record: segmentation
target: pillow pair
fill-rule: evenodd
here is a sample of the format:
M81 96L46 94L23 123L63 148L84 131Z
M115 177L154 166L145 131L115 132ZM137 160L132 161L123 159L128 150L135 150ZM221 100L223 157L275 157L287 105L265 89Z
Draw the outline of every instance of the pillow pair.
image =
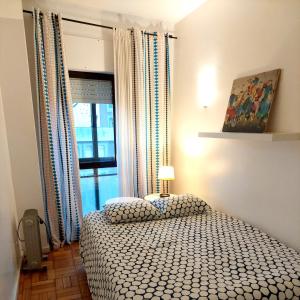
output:
M146 221L157 219L161 219L175 217L182 217L201 213L209 207L205 201L191 194L185 194L183 195L175 196L148 201L140 198L120 198L120 200L114 200L109 202L109 204L105 205L104 214L110 222L114 224L118 223L122 223Z

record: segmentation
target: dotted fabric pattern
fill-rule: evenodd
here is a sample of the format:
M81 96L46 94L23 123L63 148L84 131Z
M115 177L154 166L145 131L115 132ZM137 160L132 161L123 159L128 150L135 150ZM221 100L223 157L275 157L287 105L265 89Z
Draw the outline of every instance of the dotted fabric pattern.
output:
M117 223L138 222L143 221L152 220L160 217L160 211L154 206L150 202L143 199L132 198L132 200L128 201L117 202L105 205L104 210L104 214L107 219L113 224Z
M152 200L151 203L160 210L161 214L160 218L182 217L201 213L207 209L210 208L206 202L196 196L189 194L180 195Z
M209 209L201 214L190 216L122 224L110 224L101 212L93 212L85 217L82 228L80 244L80 251L87 274L88 282L93 299L113 300L132 299L136 300L149 299L155 300L164 299L176 299L180 300L197 299L207 299L211 300L226 299L277 299L281 300L290 299L297 300L300 296L300 257L299 253L250 225L222 213Z

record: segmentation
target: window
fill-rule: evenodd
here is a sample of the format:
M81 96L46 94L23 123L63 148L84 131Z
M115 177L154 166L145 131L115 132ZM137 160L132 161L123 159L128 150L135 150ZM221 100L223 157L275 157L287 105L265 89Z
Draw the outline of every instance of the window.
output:
M97 209L101 209L107 199L118 196L118 186L116 152L115 131L114 77L110 74L104 74L83 72L69 71L70 78L73 107L74 120L78 151L79 158L83 211L84 214Z

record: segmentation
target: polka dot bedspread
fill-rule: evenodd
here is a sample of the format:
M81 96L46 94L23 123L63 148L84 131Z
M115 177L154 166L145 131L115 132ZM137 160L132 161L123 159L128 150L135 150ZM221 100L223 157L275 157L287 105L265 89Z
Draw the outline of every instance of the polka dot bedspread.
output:
M300 254L254 227L239 220L220 212L209 209L201 214L190 216L122 224L110 224L101 212L92 212L84 218L80 243L80 252L87 274L88 282L93 299L113 300L132 299L136 300L145 299L157 300L162 299L273 299L300 299Z

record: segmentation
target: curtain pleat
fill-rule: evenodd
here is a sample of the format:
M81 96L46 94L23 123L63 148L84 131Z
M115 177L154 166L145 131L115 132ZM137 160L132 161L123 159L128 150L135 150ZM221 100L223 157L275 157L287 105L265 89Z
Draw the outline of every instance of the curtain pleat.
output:
M132 196L135 194L133 181L134 175L134 166L133 164L135 155L134 152L134 130L133 95L133 91L132 82L133 78L132 69L132 48L130 31L120 29L115 31L114 32L114 69L116 92L115 91L116 101L116 118L117 124L116 128L117 144L117 152L118 170L119 178L121 178L120 185L120 194L124 196Z
M130 31L122 29L115 29L113 38L114 42L114 56L115 62L117 123L118 164L120 177L120 191L122 196L135 196L142 197L150 193L160 193L162 188L158 176L159 166L170 164L170 110L171 106L170 79L171 64L172 60L169 50L170 45L168 36L162 33L157 33L148 36L139 30ZM167 185L164 190L168 190Z
M45 213L45 219L49 229L50 235L50 240L56 249L62 245L79 239L82 216L77 149L74 128L72 105L68 72L65 62L65 56L62 38L61 18L53 13L41 14L40 10L34 9L34 38L38 102L40 151L40 160L42 172L42 179Z

